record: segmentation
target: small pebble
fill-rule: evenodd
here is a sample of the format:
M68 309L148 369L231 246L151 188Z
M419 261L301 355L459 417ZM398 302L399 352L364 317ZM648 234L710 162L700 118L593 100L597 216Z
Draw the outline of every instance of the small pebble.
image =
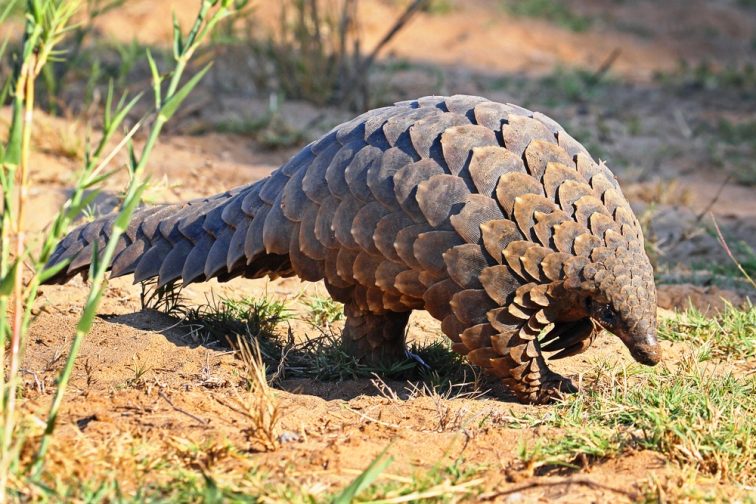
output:
M285 431L278 436L278 441L283 444L295 442L300 442L301 438L299 434L289 431Z

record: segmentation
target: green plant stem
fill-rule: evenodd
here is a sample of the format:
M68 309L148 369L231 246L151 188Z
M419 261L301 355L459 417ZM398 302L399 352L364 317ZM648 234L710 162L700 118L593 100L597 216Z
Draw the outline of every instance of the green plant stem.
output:
M56 244L71 221L70 208L81 208L85 193L85 189L90 181L116 153L120 151L127 141L131 139L141 125L141 121L134 126L125 137L101 163L97 165L104 149L120 121L110 124L101 138L97 147L89 159L85 168L79 176L73 193L63 210L54 221L51 231L42 247L42 251L36 262L38 267L27 288L26 307L22 324L22 331L27 331L31 321L33 304L41 284L41 277L44 272L44 268ZM137 97L123 110L130 110L136 102Z
M0 168L2 175L2 212L0 219L2 226L0 230L0 278L4 278L9 274L10 251L10 229L12 225L12 193L14 195L15 167L6 162L8 157L6 152ZM0 296L0 363L5 363L5 350L9 327L7 323L8 301L8 296ZM0 412L5 412L5 373L0 373ZM18 103L14 100L12 124L20 123L21 109Z
M4 175L5 188L3 192L3 202L1 220L2 218L2 227L0 230L0 278L5 278L9 271L9 261L10 239L9 230L11 223L10 196L13 186L13 175L9 169ZM7 324L8 302L7 296L0 296L0 363L5 363L5 350L9 327ZM0 410L0 414L3 418L7 410L5 396L5 372L0 373ZM7 170L4 165L0 169ZM4 453L4 446L0 453ZM6 426L3 422L3 430Z
M7 486L8 469L11 463L9 446L6 441L13 429L8 420L10 416L6 398L5 361L5 348L9 328L7 324L8 298L3 295L0 299L0 363L3 363L3 371L0 375L0 416L2 416L2 429L0 440L3 444L0 448L0 502L5 502L5 494ZM3 221L0 240L0 278L5 278L9 271L8 265L10 240L8 229L10 225L10 214L8 202L9 189L6 185L2 219ZM10 374L7 379L12 380ZM9 175L8 179L13 178Z
M55 245L67 227L72 217L70 208L81 208L83 202L85 189L93 176L102 168L102 164L96 166L106 145L127 111L131 109L139 97L137 97L122 109L115 121L108 121L108 126L92 156L88 160L87 165L78 178L74 192L70 199L53 224L51 233L43 246L43 250L38 261L40 268L33 277L28 288L29 293L22 327L25 331L30 324L32 306L40 285L42 271ZM38 475L42 468L41 462L48 447L51 435L54 430L58 411L82 342L89 328L82 328L80 323L77 329L65 366L60 378L46 427L32 470L33 474ZM95 289L93 284L85 306L85 313L93 313L99 303L100 296L93 296ZM132 128L125 138L103 162L107 162L114 154L122 148L126 141L131 139L141 124L141 121ZM104 276L104 269L97 285L102 285ZM108 245L117 243L117 239L109 241Z
M39 264L34 264L29 290L24 289L24 261L27 256L26 235L24 224L29 185L29 167L36 81L66 31L66 25L79 5L79 0L31 1L27 4L27 12L21 56L13 80L15 88L11 126L7 146L2 152L0 179L2 183L2 226L0 240L0 278L13 286L0 297L0 358L4 369L0 379L0 414L2 418L2 431L0 435L0 502L5 502L9 473L21 447L21 441L12 439L16 433L16 406L20 369L32 304L39 284ZM7 337L10 333L10 353L6 380L5 355ZM9 267L11 241L15 241L13 266ZM12 322L8 324L9 293L13 308Z
M176 63L166 95L162 103L155 97L158 108L155 120L135 166L131 166L131 178L126 193L121 211L113 224L110 237L102 256L98 256L95 249L92 265L91 288L65 364L59 378L55 394L50 407L45 430L33 463L31 473L34 478L39 477L44 465L44 458L54 431L60 408L84 337L91 328L99 303L104 292L105 275L120 237L125 231L126 227L146 185L142 178L145 167L163 127L173 112L168 112L170 106L175 111L171 99L178 96L180 82L189 60L208 32L216 23L228 13L228 2L224 0L220 9L202 26L208 11L212 6L217 5L218 0L204 0L194 24L187 39L187 45L176 58ZM155 89L159 92L160 82L154 82Z
M28 193L28 170L32 123L33 119L35 71L37 64L36 55L32 55L29 61L24 61L16 92L24 106L24 113L22 130L21 159L16 175L18 179L17 189L18 194L15 217L16 250L15 251L17 266L15 272L13 293L14 307L7 389L7 400L4 406L3 441L2 453L7 454L10 448L15 430L16 399L22 346L24 309L23 260L25 253L25 240L24 221L26 201ZM11 460L6 455L1 462L0 473L5 480ZM0 501L4 500L6 481L0 481L3 488Z

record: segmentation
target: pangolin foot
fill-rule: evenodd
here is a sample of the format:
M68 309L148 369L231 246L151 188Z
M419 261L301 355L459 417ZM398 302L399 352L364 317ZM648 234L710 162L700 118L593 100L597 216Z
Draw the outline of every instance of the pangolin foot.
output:
M573 394L578 392L578 388L570 379L555 373L553 373L543 382L535 395L534 403L539 404L547 404L552 403L564 398L568 394Z
M379 367L396 363L406 359L404 335L410 312L395 313L373 314L360 311L350 304L346 304L345 311L347 317L342 337L342 345L346 352L363 364Z

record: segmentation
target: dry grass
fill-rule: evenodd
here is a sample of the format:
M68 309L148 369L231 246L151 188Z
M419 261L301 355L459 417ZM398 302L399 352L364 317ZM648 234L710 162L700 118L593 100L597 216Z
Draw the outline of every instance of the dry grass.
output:
M229 405L233 410L244 415L249 423L244 432L253 450L260 451L274 451L280 446L278 425L281 413L276 396L268 382L266 366L263 361L260 347L258 341L250 342L242 338L237 338L238 354L244 365L245 390L241 392L236 391L233 401L233 405Z
M407 24L413 16L430 5L432 0L412 0L392 25L387 26L387 30L376 46L366 52L357 15L357 0L330 0L318 2L310 0L286 0L281 3L281 11L278 26L261 38L254 18L250 18L246 34L240 35L256 59L259 72L253 76L257 89L270 94L282 93L287 99L303 99L319 105L335 104L355 110L364 111L372 105L370 74L379 53Z

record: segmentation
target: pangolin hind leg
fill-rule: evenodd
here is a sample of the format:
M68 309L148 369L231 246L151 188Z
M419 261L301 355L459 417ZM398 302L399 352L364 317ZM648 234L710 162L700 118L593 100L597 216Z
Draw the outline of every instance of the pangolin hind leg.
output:
M350 355L358 359L363 363L371 365L390 364L405 359L405 331L411 312L389 312L381 314L373 314L362 310L353 303L346 303L345 308L346 322L342 335L343 347Z

